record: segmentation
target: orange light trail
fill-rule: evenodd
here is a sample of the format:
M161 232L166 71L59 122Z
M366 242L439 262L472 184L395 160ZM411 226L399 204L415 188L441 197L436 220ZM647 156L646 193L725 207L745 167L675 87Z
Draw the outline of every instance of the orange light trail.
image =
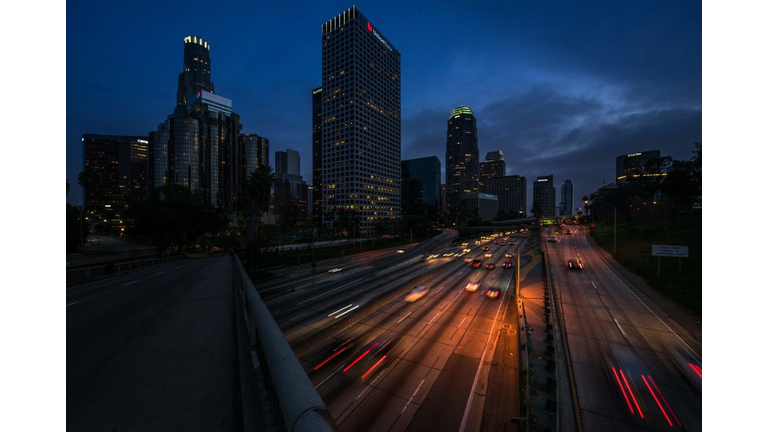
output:
M337 352L321 363L316 366L313 370L317 370L320 368L332 359L337 356L348 348L350 347L348 346Z
M663 414L671 427L673 424L670 419L653 390L646 379L644 375L641 375L642 378L653 397Z
M362 379L365 379L367 375L368 375L383 361L386 357L386 355L384 355L381 359L368 370L362 377Z

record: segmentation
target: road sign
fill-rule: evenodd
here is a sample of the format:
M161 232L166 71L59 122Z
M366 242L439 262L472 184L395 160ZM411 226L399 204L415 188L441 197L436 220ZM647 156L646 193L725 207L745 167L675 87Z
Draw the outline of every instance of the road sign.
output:
M689 257L688 246L670 245L652 245L652 256L665 257L672 257L685 258Z

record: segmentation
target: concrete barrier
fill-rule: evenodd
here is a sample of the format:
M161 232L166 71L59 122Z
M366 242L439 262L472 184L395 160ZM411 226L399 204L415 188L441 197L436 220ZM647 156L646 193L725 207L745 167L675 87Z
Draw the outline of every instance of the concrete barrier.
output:
M128 270L166 262L184 259L184 255L173 255L173 256L138 259L123 261L113 261L82 267L72 268L68 268L66 281L67 283L90 279L96 277L108 275Z

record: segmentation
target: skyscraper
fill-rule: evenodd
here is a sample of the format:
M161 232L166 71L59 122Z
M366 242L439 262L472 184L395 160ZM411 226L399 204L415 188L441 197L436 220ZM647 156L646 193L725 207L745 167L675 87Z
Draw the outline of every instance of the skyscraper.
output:
M238 136L238 145L237 147L238 153L236 182L237 184L238 196L241 201L244 193L246 184L252 172L261 166L269 166L269 140L256 134L242 134Z
M660 158L660 150L652 150L650 151L639 152L622 155L616 157L616 180L617 184L627 182L629 179L647 176L666 175L665 173L652 174L647 172L646 167L647 163L651 160Z
M401 98L400 53L356 7L352 7L322 25L322 198L324 215L328 215L333 207L355 210L361 220L360 229L363 235L371 234L377 221L388 220L393 222L400 218L401 142ZM333 222L324 216L324 224L329 225Z
M275 152L275 168L274 170L276 175L283 174L297 175L300 176L300 156L297 150L288 149L285 151L279 151Z
M322 125L322 100L323 102L322 88L317 88L312 91L312 149L313 153L312 162L312 208L313 220L315 224L322 224Z
M150 136L152 151L152 179L153 187L175 184L187 187L194 193L202 194L209 205L231 212L237 206L239 186L242 182L238 168L243 165L237 158L243 153L238 147L241 127L239 115L232 111L232 101L213 93L214 86L211 80L210 57L210 45L200 37L188 36L184 38L183 68L178 79L177 104L172 114Z
M83 146L84 168L92 170L98 175L100 181L97 187L85 189L85 210L90 213L95 213L99 215L119 215L125 208L130 198L149 196L149 147L147 137L86 134L82 138Z
M293 214L303 220L307 215L308 186L300 174L300 157L298 152L289 148L286 151L279 151L275 152L275 186L274 190L275 202L275 214L279 217L283 216L294 204L298 204L296 210Z
M487 193L498 196L498 205L500 216L502 212L506 213L505 217L512 219L524 219L527 214L526 206L527 204L527 178L517 175L492 178L488 180Z
M460 106L453 110L448 120L446 151L446 167L447 211L459 210L461 195L470 193L478 192L479 168L478 163L479 153L476 122L475 116L470 108L466 106Z
M573 216L573 184L572 180L565 180L561 185L561 195L560 212L560 216Z
M556 207L555 203L556 199L556 189L553 183L553 175L548 176L539 176L534 184L533 191L533 196L534 202L538 202L541 209L543 217L556 217Z
M403 214L413 215L418 214L436 216L440 210L441 178L441 163L436 156L426 157L402 161L402 200Z
M479 191L486 193L493 193L488 190L489 179L498 178L505 176L506 170L506 163L504 160L504 156L502 151L486 152L485 161L479 164L480 169L479 176Z

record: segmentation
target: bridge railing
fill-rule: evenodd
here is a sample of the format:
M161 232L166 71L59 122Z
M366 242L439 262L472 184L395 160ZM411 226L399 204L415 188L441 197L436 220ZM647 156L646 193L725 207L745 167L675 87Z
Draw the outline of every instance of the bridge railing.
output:
M315 432L333 431L337 428L328 410L267 307L259 295L237 256L233 254L233 280L238 301L238 328L244 324L247 333L238 339L248 345L244 350L241 345L241 353L245 352L246 361L241 357L241 383L244 424L245 430L259 430L252 410L254 406L260 405L273 416L272 424L281 431L302 432ZM245 382L249 377L262 379L266 392L267 406L256 400L255 383Z

